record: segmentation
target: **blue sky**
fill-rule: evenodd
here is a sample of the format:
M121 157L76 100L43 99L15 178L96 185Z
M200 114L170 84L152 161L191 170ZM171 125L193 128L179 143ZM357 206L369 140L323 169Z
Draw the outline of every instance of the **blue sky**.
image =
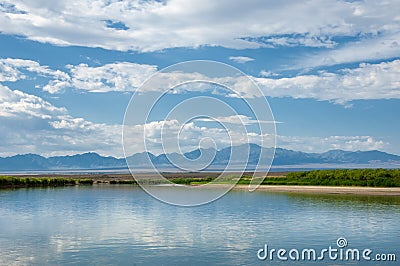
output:
M129 100L145 80L158 71L173 64L189 60L213 60L231 65L242 71L257 83L268 100L277 123L276 140L279 147L310 152L321 152L333 149L356 150L379 150L400 154L399 124L400 102L400 30L399 1L234 1L72 1L0 1L0 157L26 153L37 153L45 156L71 154L93 151L104 155L123 156L121 140L122 123ZM214 135L217 142L222 139L211 125L197 121L190 129L191 141L184 143L183 150L190 150L196 147L196 141ZM164 118L159 112L145 125L136 126L158 130ZM187 92L171 95L164 108L197 93ZM241 105L236 103L239 114L253 119ZM177 121L163 121L173 134ZM233 135L240 142L243 138L237 131ZM140 153L144 148L139 145L133 149ZM211 91L204 94L212 97ZM225 141L216 145L222 147ZM230 120L221 116L222 121Z

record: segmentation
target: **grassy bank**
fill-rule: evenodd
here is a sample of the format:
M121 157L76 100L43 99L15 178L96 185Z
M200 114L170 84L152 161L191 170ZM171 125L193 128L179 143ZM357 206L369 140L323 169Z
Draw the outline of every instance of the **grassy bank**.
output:
M350 170L346 169L339 169L337 170L318 170L299 172L292 172L279 176L269 176L263 180L262 185L287 185L310 186L348 186L371 187L400 187L400 169L354 169ZM124 184L137 185L137 182L129 175L116 179L112 176L101 175L103 176L93 176L90 178L77 176L61 177L24 177L0 176L0 188L29 187L63 186L72 185L91 185L95 183ZM201 176L194 177L189 174L186 177L181 174L176 174L180 177L175 177L171 173L167 179L176 184L193 185L199 185L208 183L215 179L216 176ZM166 183L164 181L150 177L142 180L148 184L157 184ZM251 176L242 176L237 184L248 185L251 180ZM228 183L232 178L236 179L239 177L228 176L218 182L223 183Z
M49 178L45 177L22 177L4 176L0 176L0 188L28 187L44 187L76 185L93 185L93 179L86 179L78 178L80 179L69 178L53 177Z
M289 185L312 186L349 186L372 187L400 187L400 169L338 169L336 170L318 170L299 172L292 172L288 173L284 176L274 177L268 177L263 180L262 185ZM179 184L196 185L201 184L205 184L213 180L212 176L202 178L185 178L171 179L172 182ZM252 178L251 176L242 176L237 184L248 185Z
M305 185L328 186L350 186L373 187L400 187L400 169L350 169L352 170L344 169L338 170L319 170L303 172L298 172L288 173L285 178L286 178L288 183L299 183L296 185Z
M299 172L292 172L288 173L283 177L275 177L267 178L263 181L262 185L287 185L332 186L349 186L372 187L400 187L400 169L344 169L338 169L336 170L318 170ZM250 178L242 177L238 184L247 184L250 182Z

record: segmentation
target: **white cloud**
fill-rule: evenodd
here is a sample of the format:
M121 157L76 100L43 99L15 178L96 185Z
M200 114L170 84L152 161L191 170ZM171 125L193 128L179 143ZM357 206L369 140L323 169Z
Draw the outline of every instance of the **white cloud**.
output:
M345 103L354 100L381 99L400 99L400 60L395 60L390 62L384 62L377 64L360 64L358 68L352 69L343 69L337 73L321 72L317 75L302 75L289 78L272 79L264 78L256 78L266 96L277 97L308 98L332 101L339 103Z
M15 81L27 78L28 72L48 78L48 84L44 85L43 90L52 93L61 93L67 88L92 92L129 91L136 91L147 92L152 91L163 92L169 88L188 80L197 81L207 81L225 85L233 90L227 96L251 98L260 96L253 83L246 77L208 77L202 74L194 72L178 72L162 73L153 77L146 87L141 87L144 81L157 71L157 67L153 65L139 64L128 62L117 62L96 67L91 67L85 64L73 65L68 65L66 72L55 70L31 60L13 59L8 58L0 60L0 81ZM261 72L262 77L253 77L266 96L275 97L307 98L321 100L331 101L342 104L347 104L353 100L384 99L400 99L400 59L376 64L361 63L357 68L348 68L339 70L335 73L323 71L310 75L300 75L292 77L276 78L277 74L266 71ZM208 83L197 82L179 86L169 93L181 93L185 91L196 91L213 90Z
M259 75L263 77L276 77L280 75L271 71L263 70L261 71L260 71Z
M117 62L96 67L91 67L86 64L72 65L67 66L67 71L54 70L46 66L40 65L37 61L10 58L0 59L0 82L8 81L13 82L30 78L38 76L48 77L49 81L43 88L43 90L53 94L62 92L67 88L74 88L74 89L94 92L125 91L134 91L148 78L157 71L157 67L153 65L139 64L127 62Z
M157 71L157 67L152 65L147 65L125 62L115 62L117 63L108 64L97 67L90 67L86 64L82 64L75 66L68 66L72 77L70 86L76 89L85 90L93 92L125 91L134 91L148 78Z
M391 33L380 36L366 37L359 41L348 43L338 48L303 57L290 68L310 68L357 62L362 62L374 60L378 60L396 58L400 56L400 32L394 32L396 33Z
M277 138L277 147L279 147L294 150L309 152L325 152L329 150L339 149L349 151L355 151L362 150L360 151L373 150L386 150L390 147L389 143L371 136L337 136L315 137L284 136L280 135Z
M29 72L34 73L37 75L51 78L59 80L69 80L69 75L59 70L53 70L46 66L41 66L38 62L30 60L19 59L11 58L6 58L4 59L0 59L0 82L7 81L13 82L29 78L23 72Z
M297 1L279 1L275 2L255 0L243 2L234 2L226 0L218 1L173 0L164 2L154 1L140 1L74 0L66 2L58 1L28 1L24 0L14 1L6 0L0 12L0 29L1 33L22 35L32 40L60 45L78 45L119 50L128 50L151 51L175 47L197 47L202 45L221 46L233 48L254 48L275 45L302 45L314 47L332 47L336 44L331 38L335 36L355 36L372 34L377 41L383 33L393 33L399 30L398 1L330 1L316 0L305 3ZM122 23L129 29L125 30L109 28L104 21L109 21L109 24Z
M81 64L76 66L69 65L71 79L67 82L56 80L51 80L43 89L48 92L57 93L61 92L66 87L70 87L75 89L93 92L128 91L135 91L143 93L150 92L165 92L177 94L192 91L214 91L216 93L222 93L223 88L216 84L221 84L226 85L230 88L229 92L232 97L239 97L239 95L247 97L261 96L260 91L256 90L254 82L246 76L236 77L223 76L215 77L210 77L198 72L194 72L190 69L187 71L181 71L161 72L156 75L152 76L157 70L157 66L147 65L143 65L126 62L119 62L96 67L90 67L85 64ZM146 80L145 86L141 86ZM232 95L236 93L236 96Z
M105 155L123 156L121 137L122 127L118 125L97 124L78 117L72 117L65 108L55 106L39 97L14 90L0 84L0 137L2 141L0 145L0 157L24 153L35 153L48 156L82 153L92 151ZM161 132L168 152L177 152L181 151L169 145L176 142L179 133L180 144L183 151L189 151L197 148L203 139L214 139L219 148L225 147L233 143L237 145L248 142L259 142L260 136L254 133L246 133L218 128L201 127L191 123L183 125L175 119L166 121L156 121L143 125L137 125L129 127L129 138L132 144L129 148L134 153L146 150L156 153L163 152L161 145ZM145 149L143 143L143 130L146 130L146 138L148 145ZM254 121L242 115L247 122L253 123ZM233 120L228 118L226 122Z
M306 36L302 36L286 37L288 36L280 37L274 37L266 38L266 39L262 41L267 44L270 44L271 47L282 46L287 46L291 47L298 46L317 47L321 47L332 48L336 46L336 43L329 38L325 36L312 36L304 35Z
M209 143L210 139L215 145L218 149L233 145L240 145L246 143L252 143L261 144L261 139L265 143L273 141L273 135L268 135L262 136L254 132L243 130L234 130L238 128L230 127L220 128L199 126L192 122L184 124L175 119L163 121L153 121L144 125L124 126L125 150L127 155L144 151L149 151L155 154L177 152L179 153L191 151L198 148L202 144L204 140L208 140L204 143ZM146 147L144 144L144 138L146 142Z
M290 78L255 78L265 95L275 97L309 98L332 101L339 103L345 103L353 100L372 99L400 99L400 60L375 64L362 63L357 68L340 70L336 73L321 72L316 75L301 75ZM158 69L154 66L122 62L92 68L85 65L70 66L71 81L70 86L76 89L86 90L94 92L121 91L133 91L138 90L140 85ZM252 98L261 95L248 77L210 77L194 72L171 72L157 75L147 86L140 88L143 92L154 91L163 91L188 80L195 81L208 81L226 85L231 89L231 95L235 97L243 97ZM211 89L208 83L197 82L186 85L182 85L174 89L174 93L181 93L185 91L202 91Z
M253 143L260 144L260 138L270 139L274 136L261 136L254 132L242 132L217 128L201 127L192 122L183 125L178 120L168 120L166 121L155 121L142 125L136 125L125 128L126 150L127 154L141 152L146 150L156 154L176 152L180 153L190 151L198 148L203 139L211 139L215 142L215 147L219 149L232 145L240 145L246 143ZM312 137L286 136L278 135L276 146L279 147L298 151L311 152L324 152L334 149L338 149L350 151L364 150L386 150L390 151L390 144L381 139L370 136L332 136ZM144 129L146 133L146 149L143 140ZM179 139L179 147L177 140Z
M394 61L371 64L363 63L354 69L347 68L332 72L321 71L316 74L310 75L300 75L292 77L278 78L253 77L254 80L260 87L265 96L276 97L307 98L325 101L330 101L341 104L347 104L354 100L385 99L400 99L400 60L394 60ZM144 90L163 91L167 88L186 80L203 80L225 85L231 89L231 93L227 96L251 98L260 96L259 92L251 81L246 77L209 77L196 73L166 73L158 76L156 81L152 81L151 86L147 86ZM179 93L183 90L202 90L209 89L209 86L196 87L191 84L187 86L181 86L175 93Z
M71 79L67 80L51 80L47 85L43 87L43 90L52 93L60 93L66 88L70 87L79 90L94 92L103 92L118 91L123 92L128 91L133 92L149 77L156 72L157 68L156 66L124 62L115 62L117 63L108 64L97 67L90 67L86 64L80 64L75 66L71 65L67 65Z
M229 58L229 59L237 63L243 63L241 64L246 63L252 61L254 61L254 58L243 56L232 56L230 57Z
M7 64L6 64L2 61L0 61L0 82L8 81L12 82L16 81L20 79L24 79L25 77L15 68Z
M93 151L103 154L111 154L117 156L122 156L121 140L121 125L114 125L98 124L87 121L82 118L71 117L65 108L55 106L39 97L21 92L16 90L12 91L7 86L0 85L0 139L2 140L0 144L0 156L6 156L21 153L35 153L48 156L52 155L75 154L89 151Z
M9 88L0 84L0 117L10 117L8 118L21 117L31 118L33 117L43 119L47 119L51 118L53 114L61 115L66 113L66 109L56 107L45 101L41 98L36 96L27 94L17 90L15 91L10 90Z
M73 154L93 151L104 155L123 156L121 137L122 127L118 125L97 124L78 117L72 117L65 108L55 106L39 97L31 95L18 91L12 91L7 87L0 84L0 152L0 156L7 156L19 153L35 153L47 156ZM125 136L129 145L125 147L128 154L139 152L146 150L156 154L164 152L160 143L164 143L167 152L186 152L197 148L202 145L214 143L218 149L231 145L239 145L245 143L253 143L260 144L260 140L272 139L273 135L261 136L255 132L238 130L234 127L221 128L200 126L193 122L183 124L176 120L150 122L144 125L135 125L126 127ZM313 152L320 152L332 149L357 150L390 150L389 143L371 136L340 136L312 137L278 136L278 147ZM253 120L245 116L235 117L220 117L226 123L236 123L239 117L243 123L253 124ZM144 147L143 140L144 129L148 147ZM176 145L178 138L180 146Z

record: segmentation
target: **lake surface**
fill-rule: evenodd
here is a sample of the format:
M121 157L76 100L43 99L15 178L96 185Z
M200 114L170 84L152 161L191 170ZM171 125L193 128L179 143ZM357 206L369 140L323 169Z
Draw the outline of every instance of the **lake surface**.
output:
M197 207L178 207L169 205L156 200L137 187L118 185L94 185L73 187L0 190L0 265L156 265L321 265L400 265L400 197L353 196L347 195L311 195L262 192L232 191L215 202ZM276 257L271 261L258 259L257 252L267 244L269 248L282 249L322 249L331 246L337 248L336 240L343 236L348 242L347 248L370 249L375 253L396 253L397 262L335 261L326 258L318 262L300 261L280 261Z

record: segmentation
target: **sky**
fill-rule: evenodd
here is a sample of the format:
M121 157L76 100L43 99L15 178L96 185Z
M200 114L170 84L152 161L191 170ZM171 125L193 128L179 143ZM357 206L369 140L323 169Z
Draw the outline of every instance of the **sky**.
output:
M268 132L269 136L274 135L277 147L308 152L323 152L334 149L353 150L379 150L400 155L400 14L400 1L334 1L330 0L292 1L208 1L182 0L162 1L90 0L52 1L0 0L0 157L31 153L49 156L94 152L108 156L123 157L122 132L125 112L128 106L139 113L129 121L131 145L130 153L148 150L156 154L162 153L159 136L162 129L166 140L176 138L176 134L183 131L179 150L173 147L169 151L183 152L195 149L201 142L206 147L222 148L228 144L227 138L234 139L234 144L257 141L262 134L254 125L262 123L271 125L271 121L258 121L242 102L255 98L247 85L240 88L240 93L234 97L221 87L201 86L171 90L145 120L140 110L151 107L152 94L162 90L143 88L144 84L159 71L174 64L191 60L211 60L229 65L243 72L247 78L256 84L268 102L275 120L276 132ZM195 104L178 105L181 101L194 97L219 99L236 110L232 114L216 103L200 101ZM202 116L185 122L182 115L192 112ZM168 111L180 105L180 115L167 117ZM135 106L129 103L133 96L140 97ZM228 130L208 117L211 113L214 120L229 126ZM143 145L142 133L145 128L147 145ZM244 131L235 126L239 120L244 126ZM240 79L230 80L239 85Z

